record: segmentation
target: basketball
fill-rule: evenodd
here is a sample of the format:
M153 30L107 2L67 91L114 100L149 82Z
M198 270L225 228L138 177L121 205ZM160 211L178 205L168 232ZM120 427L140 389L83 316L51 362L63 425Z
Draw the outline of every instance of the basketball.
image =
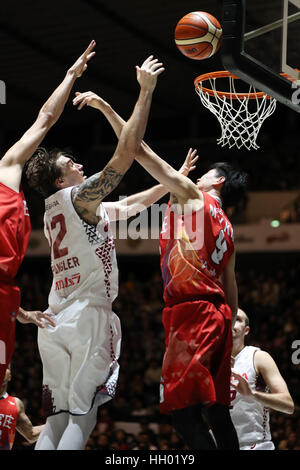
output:
M219 50L222 38L222 29L220 23L215 17L208 13L199 11L189 13L180 19L175 28L175 42L177 47L181 53L190 58L196 60L201 60L210 58Z

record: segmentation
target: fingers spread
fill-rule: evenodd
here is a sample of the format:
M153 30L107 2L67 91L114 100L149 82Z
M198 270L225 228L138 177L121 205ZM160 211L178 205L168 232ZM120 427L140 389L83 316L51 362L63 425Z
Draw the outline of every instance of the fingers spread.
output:
M142 67L143 67L147 65L148 65L148 63L152 60L153 56L154 55L151 55L143 62Z
M163 68L162 67L163 63L162 62L158 62L158 59L152 57L154 57L155 56L151 55L144 61L141 67L141 69L152 72L156 72L156 74L162 73L161 72L165 69Z

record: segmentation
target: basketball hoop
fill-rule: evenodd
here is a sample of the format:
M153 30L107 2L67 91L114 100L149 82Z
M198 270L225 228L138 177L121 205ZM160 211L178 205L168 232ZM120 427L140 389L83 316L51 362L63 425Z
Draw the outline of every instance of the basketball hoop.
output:
M263 123L276 110L276 99L263 92L257 91L251 84L248 92L237 92L235 81L240 79L227 71L220 71L205 74L197 77L194 81L195 89L201 100L202 104L212 112L217 118L221 126L222 133L217 143L223 147L228 145L230 149L235 146L239 149L244 146L249 150L253 149L257 150L259 147L256 142L260 130ZM217 91L217 79L228 79L227 83L228 91ZM203 83L209 80L210 88L204 87ZM248 86L243 81L242 84Z

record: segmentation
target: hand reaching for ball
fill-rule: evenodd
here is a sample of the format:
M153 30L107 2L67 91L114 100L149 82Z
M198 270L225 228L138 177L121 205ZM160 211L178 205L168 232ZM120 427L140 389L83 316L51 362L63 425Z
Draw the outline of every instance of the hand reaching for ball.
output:
M156 88L157 78L165 69L161 66L164 65L156 59L153 58L153 54L144 61L141 67L137 66L136 65L137 79L141 87L141 88L152 92Z
M78 92L75 93L76 97L73 100L73 105L79 107L76 109L80 110L86 105L101 110L101 105L105 105L106 103L102 98L93 92L91 91L90 91L82 93Z

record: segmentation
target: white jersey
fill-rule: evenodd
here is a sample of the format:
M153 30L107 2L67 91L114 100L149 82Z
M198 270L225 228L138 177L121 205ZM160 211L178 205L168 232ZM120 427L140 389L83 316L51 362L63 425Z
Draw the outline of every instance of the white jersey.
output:
M245 397L232 388L231 391L231 417L237 432L240 446L245 448L254 449L259 444L268 443L269 448L274 448L271 437L269 422L269 409L257 401L250 397ZM236 357L233 370L246 378L251 388L258 389L258 375L255 369L254 362L254 358L255 352L261 348L250 346L245 346ZM230 380L234 381L234 377ZM267 391L266 386L264 391Z
M87 414L93 405L99 406L114 397L119 373L118 359L120 354L121 336L120 320L112 310L112 303L118 293L118 273L114 241L105 209L100 205L100 221L97 227L88 224L81 219L74 209L71 197L72 186L54 194L45 201L45 234L50 244L53 279L47 312L55 315L55 326L48 325L38 331L38 344L43 366L43 406L46 416L65 411L78 415Z
M45 200L44 230L51 249L51 265L53 273L53 281L49 297L49 306L52 313L57 314L73 302L83 299L89 301L89 305L98 304L111 304L118 294L118 271L114 241L107 214L102 204L100 206L100 214L101 220L97 227L88 224L81 219L74 208L71 197L72 186L55 193Z

